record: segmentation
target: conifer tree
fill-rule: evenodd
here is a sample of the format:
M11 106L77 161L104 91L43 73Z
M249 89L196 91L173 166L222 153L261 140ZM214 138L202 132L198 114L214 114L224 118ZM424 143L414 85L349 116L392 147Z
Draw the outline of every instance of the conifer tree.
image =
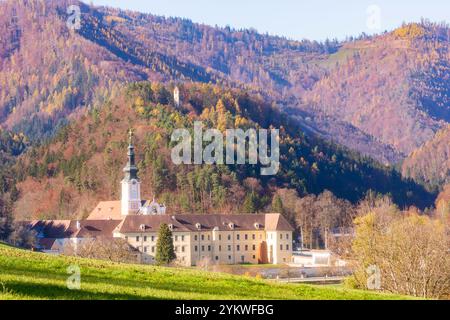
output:
M284 209L282 201L279 195L277 193L273 198L271 206L272 207L272 211L273 213L277 213L284 214Z
M257 194L254 192L252 192L246 195L243 205L243 212L246 213L256 213L258 210L258 204L259 200Z
M9 236L13 230L12 223L12 219L11 208L8 203L5 202L0 196L0 240L7 240Z
M159 231L157 243L156 248L156 255L155 257L157 265L169 265L172 261L176 259L176 255L174 251L174 248L172 234L167 224L161 224Z

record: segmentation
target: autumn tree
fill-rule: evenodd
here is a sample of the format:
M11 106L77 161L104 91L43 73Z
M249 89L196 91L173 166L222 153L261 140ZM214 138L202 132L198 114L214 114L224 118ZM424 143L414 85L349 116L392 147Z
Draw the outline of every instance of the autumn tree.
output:
M415 209L402 213L393 205L383 204L355 220L356 230L356 236L353 242L353 251L356 261L356 268L354 278L358 287L363 288L369 288L373 276L379 277L379 287L375 289L402 294L428 298L439 298L448 297L450 293L450 257L447 252L450 243L448 234L444 224L427 216L419 215Z
M85 258L97 259L115 262L128 263L137 263L137 252L123 239L97 238L85 241L78 245L76 249L71 245L66 246L64 249L64 254L77 256Z
M174 249L172 233L167 224L161 224L159 231L157 243L156 248L156 254L155 259L157 265L169 265L172 261L176 259L176 255Z
M352 221L355 215L355 210L352 204L348 201L336 197L329 191L325 191L318 196L312 195L306 196L296 201L296 209L295 220L300 229L302 237L303 245L309 248L313 248L328 247L329 233L337 228L343 230L352 226Z
M8 242L14 246L29 249L35 248L37 243L37 233L33 230L31 230L27 227L21 224L15 223L10 234L8 238Z

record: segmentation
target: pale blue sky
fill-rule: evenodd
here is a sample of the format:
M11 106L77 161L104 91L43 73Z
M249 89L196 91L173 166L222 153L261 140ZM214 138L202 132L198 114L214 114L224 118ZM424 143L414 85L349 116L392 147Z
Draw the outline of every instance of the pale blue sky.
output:
M228 25L235 28L255 28L260 32L284 36L294 39L302 39L323 40L327 38L335 38L342 39L346 36L357 35L363 32L370 34L392 29L400 25L404 21L408 22L417 21L422 17L438 22L445 21L450 23L450 0L444 0L281 0L138 0L85 0L98 5L104 5L123 8L160 15L182 17L188 18L196 22L212 25L224 26ZM368 8L374 5L378 6L380 19L373 20L376 14L372 7L368 13Z

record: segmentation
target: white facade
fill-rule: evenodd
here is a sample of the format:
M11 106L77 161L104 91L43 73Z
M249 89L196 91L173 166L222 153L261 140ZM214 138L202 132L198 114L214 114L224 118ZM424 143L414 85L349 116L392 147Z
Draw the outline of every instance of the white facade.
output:
M121 202L121 212L123 216L131 215L133 214L137 214L141 208L140 186L140 182L135 179L129 181L124 179L121 183L122 187Z

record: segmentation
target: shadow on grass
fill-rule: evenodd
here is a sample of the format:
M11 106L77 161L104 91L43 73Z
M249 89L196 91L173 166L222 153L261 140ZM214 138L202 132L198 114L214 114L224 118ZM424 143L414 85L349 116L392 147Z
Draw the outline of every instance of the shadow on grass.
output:
M190 275L174 275L167 277L156 278L149 275L147 278L145 273L138 274L135 279L124 279L127 275L123 274L118 277L113 277L96 270L82 270L82 282L91 284L110 285L132 289L147 289L163 290L176 293L188 293L201 296L213 296L217 298L229 296L233 296L241 298L256 299L260 298L267 299L277 299L277 297L269 293L271 289L268 284L257 282L253 282L248 279L236 279L230 278L222 279L208 278L194 275L190 278L185 279ZM69 275L65 273L58 272L52 273L50 269L44 273L40 270L31 270L15 266L14 268L6 268L2 270L4 274L28 277L36 279L53 280L65 281ZM72 292L56 284L51 287L67 290L65 292ZM56 299L59 293L65 293L60 290L52 294ZM126 294L122 294L124 299L134 299ZM137 294L132 296L141 299L146 297ZM105 299L123 299L115 294L115 298L110 298L106 297ZM95 295L102 295L102 293L89 292ZM42 297L48 296L48 290ZM21 283L27 283L16 281L16 284ZM147 298L152 299L151 295Z
M153 280L144 280L108 279L100 276L86 275L82 275L82 283L88 283L91 285L113 285L128 291L139 289L142 290L149 289L165 291L176 293L198 295L198 299L210 297L217 299L233 296L237 298L258 299L258 298L267 299L278 299L273 295L264 294L265 290L269 289L263 284L243 283L242 281L228 280L225 285L219 285L222 280L214 281L209 281L206 283L201 280L191 283L175 278L171 281L171 279L161 280L165 282L160 282ZM25 272L9 271L8 275L24 276L36 279L53 280L65 281L68 275L62 276L52 276L48 274L36 274L32 272ZM148 298L152 299L151 293L141 291L141 293L135 295L141 299ZM62 287L55 285L55 287Z
M15 281L8 281L5 286L9 290L14 294L37 299L75 300L143 300L142 296L132 294L110 293L99 292L99 293L83 290L69 290L68 288L56 285L46 284L27 283ZM144 297L148 300L160 300L159 298L153 297Z

